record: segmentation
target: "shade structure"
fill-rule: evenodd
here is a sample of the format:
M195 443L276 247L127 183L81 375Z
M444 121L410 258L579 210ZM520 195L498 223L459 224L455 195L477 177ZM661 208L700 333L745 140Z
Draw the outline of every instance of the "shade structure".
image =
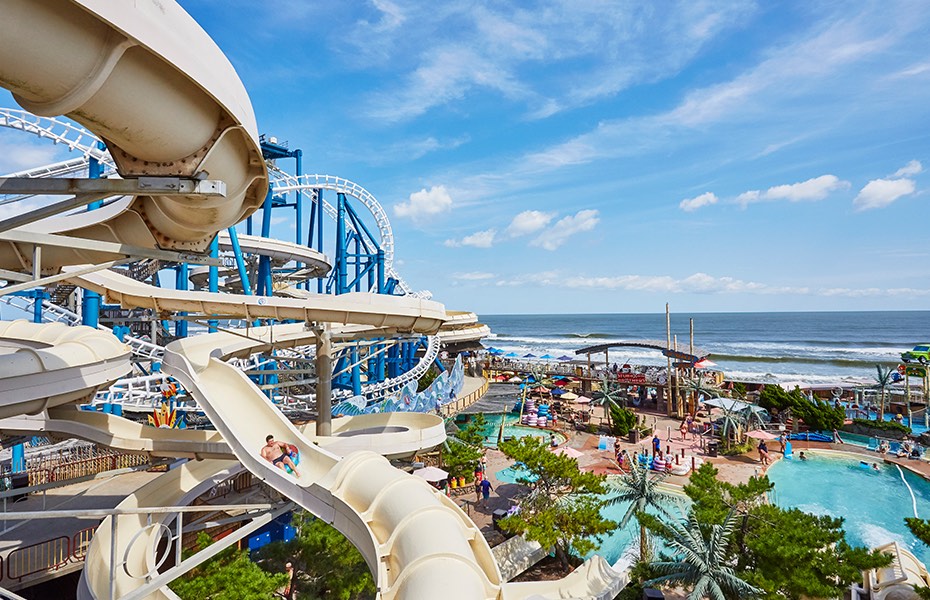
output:
M441 481L449 477L449 473L436 467L429 466L413 471L413 474L422 478L430 482L434 482Z
M547 353L547 354L542 355L538 358L545 360L552 360L553 358L552 356Z
M746 436L752 438L762 440L772 440L777 439L778 436L765 430L753 430L746 433Z
M552 449L552 453L567 456L571 458L577 458L583 456L583 452L577 450L573 448L566 446L562 446Z
M541 385L531 389L531 393L532 392L540 394L545 394L549 393L549 389L546 387Z
M699 369L712 367L717 365L717 364L705 358L695 363L694 362L694 367Z
M560 388L556 388L550 391L550 393L555 396L560 396L569 392Z
M557 360L562 361L569 361L573 360L573 357L565 355L559 356Z
M574 392L567 392L562 394L561 398L564 400L574 400L578 398L579 397L578 395L573 393Z
M536 355L535 355L531 353L528 353L524 355L523 358L536 358Z
M592 400L592 399L585 396L579 396L573 401L577 404L589 404ZM565 398L565 395L563 395L563 398Z
M503 356L510 358L514 358L519 356L514 352L510 352L506 354Z
M560 387L568 385L570 381L563 379L553 380L553 384Z
M522 383L523 379L519 377L515 376L508 380L509 383Z

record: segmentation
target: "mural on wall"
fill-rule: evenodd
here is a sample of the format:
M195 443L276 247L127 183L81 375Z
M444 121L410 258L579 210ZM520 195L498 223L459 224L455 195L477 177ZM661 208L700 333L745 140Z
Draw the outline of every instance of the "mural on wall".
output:
M464 368L461 356L458 356L451 370L446 370L435 379L428 388L417 394L417 380L411 381L398 391L382 400L370 403L362 396L354 396L333 406L332 411L333 416L351 416L387 412L433 412L439 407L454 400L459 396L464 385Z

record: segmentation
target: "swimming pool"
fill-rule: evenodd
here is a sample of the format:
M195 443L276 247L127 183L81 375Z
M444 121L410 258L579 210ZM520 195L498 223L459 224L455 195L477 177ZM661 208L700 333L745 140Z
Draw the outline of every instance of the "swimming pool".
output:
M909 549L923 562L930 564L930 550L912 535L902 520L913 515L911 495L895 465L885 465L877 458L805 451L810 457L808 461L790 460L779 460L766 472L775 487L772 497L774 503L783 507L793 507L812 514L843 518L847 539L851 544L872 547L894 541ZM904 478L913 490L918 514L921 518L930 518L930 483L904 469ZM879 471L861 467L860 460L879 464Z
M502 418L506 419L504 423L504 430L503 434L505 438L511 437L518 438L526 436L530 436L548 439L552 432L549 430L519 425L519 419L517 415L509 413L505 414L497 413L484 414L487 424L483 429L482 432L485 437L485 446L490 447L496 447ZM559 444L563 444L566 440L565 436L560 433L556 433L556 439Z

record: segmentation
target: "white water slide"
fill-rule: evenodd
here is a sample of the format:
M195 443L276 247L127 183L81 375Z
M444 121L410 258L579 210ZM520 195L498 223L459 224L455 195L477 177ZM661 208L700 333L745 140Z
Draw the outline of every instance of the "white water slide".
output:
M54 243L54 233L134 247L203 252L216 232L236 223L260 206L267 190L267 174L260 152L249 98L227 59L197 24L172 0L6 0L0 27L0 81L24 107L39 115L67 115L104 138L123 178L154 176L208 178L226 183L226 196L141 196L114 202L97 211L48 219L24 229ZM198 399L239 461L269 484L336 527L360 549L377 581L380 597L413 599L546 598L595 597L587 591L593 581L553 582L527 588L501 582L500 572L481 532L454 503L421 480L397 470L375 452L356 451L343 458L312 443L297 430L243 373L218 358L250 344L230 332L175 341L166 348L165 365ZM361 324L383 337L383 329L435 333L446 319L442 305L396 298L279 299L151 289L107 272L85 276L71 273L84 286L95 287L126 305L230 315L235 304L244 317ZM287 475L257 456L267 432L296 443L302 455L300 479ZM43 251L43 273L87 262L101 263L121 257L120 252L51 245ZM35 238L12 231L0 234L0 268L27 270ZM215 470L204 466L203 473L185 472L164 496L150 495L155 504L176 501L178 487L192 489ZM109 553L102 552L88 562L86 579L111 585ZM70 369L93 351L73 349L57 366ZM107 598L109 590L90 584L92 597ZM143 500L135 494L127 502Z

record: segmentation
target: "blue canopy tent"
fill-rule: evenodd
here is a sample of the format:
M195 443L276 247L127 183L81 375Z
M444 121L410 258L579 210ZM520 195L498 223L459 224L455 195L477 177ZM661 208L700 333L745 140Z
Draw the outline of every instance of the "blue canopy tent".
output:
M547 360L552 360L553 358L552 356L547 353L539 357L540 359Z
M504 355L504 356L508 358L514 358L519 356L514 352L510 352Z
M529 353L525 355L524 354L523 358L536 358L536 355L532 354L533 353Z
M557 360L565 362L565 361L569 361L573 360L573 357L565 355L558 357L558 359Z

